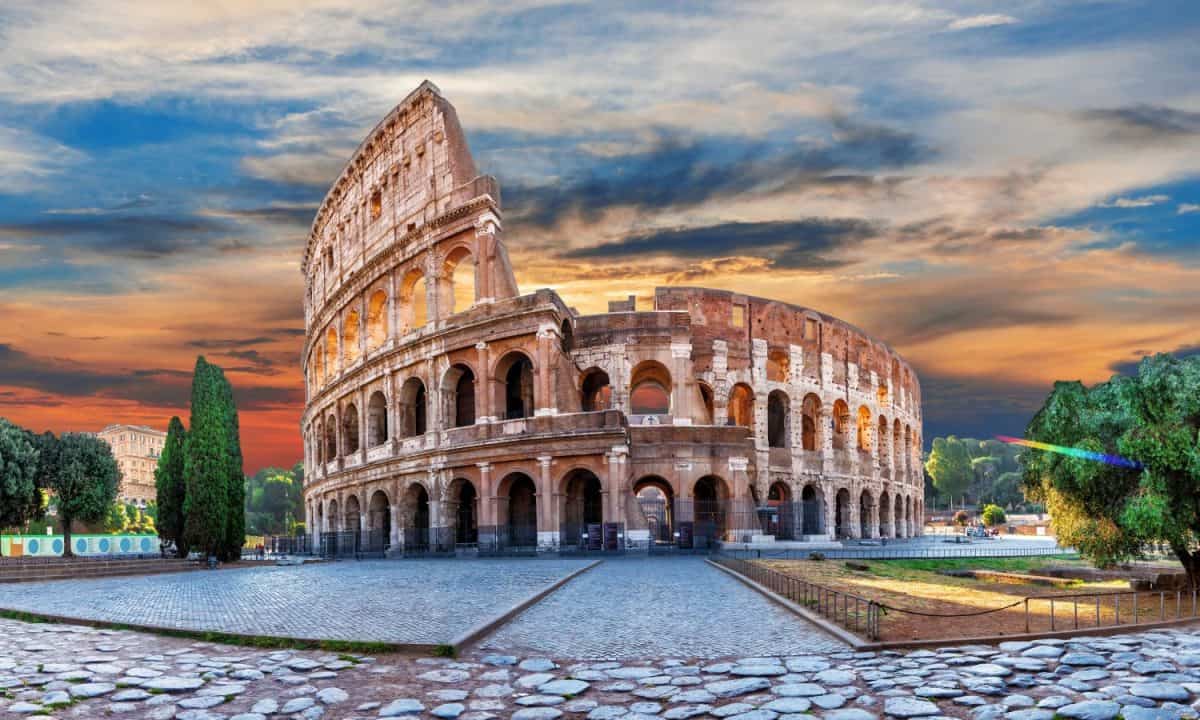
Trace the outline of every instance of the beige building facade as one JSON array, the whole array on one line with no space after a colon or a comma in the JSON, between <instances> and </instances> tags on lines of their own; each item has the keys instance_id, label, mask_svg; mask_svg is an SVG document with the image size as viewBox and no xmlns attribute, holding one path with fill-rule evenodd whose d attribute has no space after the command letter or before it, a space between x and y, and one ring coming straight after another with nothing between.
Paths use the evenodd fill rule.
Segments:
<instances>
[{"instance_id":1,"label":"beige building facade","mask_svg":"<svg viewBox=\"0 0 1200 720\"><path fill-rule=\"evenodd\" d=\"M917 536L923 525L920 385L910 365L887 345L820 311L735 292L688 287L657 287L651 308L639 309L633 299L611 303L609 313L581 315L549 289L520 293L505 246L498 182L478 173L452 104L425 82L382 120L357 150L316 214L302 263L307 338L303 358L308 402L303 417L306 517L311 533L355 533L378 538L393 551L428 543L480 548L522 544L539 548L688 545L724 540L762 542Z\"/></svg>"},{"instance_id":2,"label":"beige building facade","mask_svg":"<svg viewBox=\"0 0 1200 720\"><path fill-rule=\"evenodd\" d=\"M143 507L156 499L155 470L164 447L167 433L145 426L114 424L104 428L96 435L109 444L116 460L121 474L121 480L118 492L118 499L124 502L136 504Z\"/></svg>"}]
</instances>

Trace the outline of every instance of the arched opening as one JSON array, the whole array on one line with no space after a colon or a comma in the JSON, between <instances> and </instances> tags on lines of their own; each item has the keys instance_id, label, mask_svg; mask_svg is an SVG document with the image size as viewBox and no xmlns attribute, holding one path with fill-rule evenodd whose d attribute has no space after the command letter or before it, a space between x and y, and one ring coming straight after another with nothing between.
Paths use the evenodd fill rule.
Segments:
<instances>
[{"instance_id":1,"label":"arched opening","mask_svg":"<svg viewBox=\"0 0 1200 720\"><path fill-rule=\"evenodd\" d=\"M431 542L430 533L431 521L428 492L422 484L415 482L410 484L405 492L404 499L401 509L403 515L404 537L404 548L406 552L428 550Z\"/></svg>"},{"instance_id":2,"label":"arched opening","mask_svg":"<svg viewBox=\"0 0 1200 720\"><path fill-rule=\"evenodd\" d=\"M859 537L863 538L867 538L871 537L872 516L874 508L872 496L869 491L863 490L860 496L859 518L860 520Z\"/></svg>"},{"instance_id":3,"label":"arched opening","mask_svg":"<svg viewBox=\"0 0 1200 720\"><path fill-rule=\"evenodd\" d=\"M563 481L564 492L563 525L561 529L563 543L585 545L593 549L600 549L602 537L603 509L601 482L595 474L585 469L577 469L568 474Z\"/></svg>"},{"instance_id":4,"label":"arched opening","mask_svg":"<svg viewBox=\"0 0 1200 720\"><path fill-rule=\"evenodd\" d=\"M907 537L904 519L904 513L903 498L899 495L895 495L893 499L892 513L891 516L893 524L893 536L899 538Z\"/></svg>"},{"instance_id":5,"label":"arched opening","mask_svg":"<svg viewBox=\"0 0 1200 720\"><path fill-rule=\"evenodd\" d=\"M329 504L329 511L327 516L330 524L329 532L340 532L344 530L343 519L339 512L339 507L337 499L332 499Z\"/></svg>"},{"instance_id":6,"label":"arched opening","mask_svg":"<svg viewBox=\"0 0 1200 720\"><path fill-rule=\"evenodd\" d=\"M390 547L391 523L390 503L385 492L377 489L372 495L368 505L369 550L377 552L384 552Z\"/></svg>"},{"instance_id":7,"label":"arched opening","mask_svg":"<svg viewBox=\"0 0 1200 720\"><path fill-rule=\"evenodd\" d=\"M811 393L805 396L802 405L802 448L807 451L814 451L819 449L818 425L821 409L821 401L817 395Z\"/></svg>"},{"instance_id":8,"label":"arched opening","mask_svg":"<svg viewBox=\"0 0 1200 720\"><path fill-rule=\"evenodd\" d=\"M670 483L658 476L647 476L638 480L634 486L634 495L640 509L646 520L650 543L656 544L670 544L674 542L673 531L675 526L674 507L674 496Z\"/></svg>"},{"instance_id":9,"label":"arched opening","mask_svg":"<svg viewBox=\"0 0 1200 720\"><path fill-rule=\"evenodd\" d=\"M387 414L386 401L383 392L377 391L371 394L368 405L368 447L374 447L384 444L388 439Z\"/></svg>"},{"instance_id":10,"label":"arched opening","mask_svg":"<svg viewBox=\"0 0 1200 720\"><path fill-rule=\"evenodd\" d=\"M885 417L881 415L878 417L877 428L877 442L878 444L877 453L879 457L881 467L886 468L889 457L889 444L888 439L890 435L889 425Z\"/></svg>"},{"instance_id":11,"label":"arched opening","mask_svg":"<svg viewBox=\"0 0 1200 720\"><path fill-rule=\"evenodd\" d=\"M833 411L834 430L833 443L834 450L847 450L851 422L848 406L844 400L839 399L834 402Z\"/></svg>"},{"instance_id":12,"label":"arched opening","mask_svg":"<svg viewBox=\"0 0 1200 720\"><path fill-rule=\"evenodd\" d=\"M325 422L325 462L332 462L338 457L337 444L337 435L336 431L337 423L336 418L331 414Z\"/></svg>"},{"instance_id":13,"label":"arched opening","mask_svg":"<svg viewBox=\"0 0 1200 720\"><path fill-rule=\"evenodd\" d=\"M857 418L857 446L860 451L867 452L871 451L871 430L872 426L870 410L865 406L861 406L858 411Z\"/></svg>"},{"instance_id":14,"label":"arched opening","mask_svg":"<svg viewBox=\"0 0 1200 720\"><path fill-rule=\"evenodd\" d=\"M786 394L778 389L770 393L768 397L768 446L778 448L787 448L790 444L790 400Z\"/></svg>"},{"instance_id":15,"label":"arched opening","mask_svg":"<svg viewBox=\"0 0 1200 720\"><path fill-rule=\"evenodd\" d=\"M466 247L458 247L447 256L443 269L443 277L447 278L449 285L447 289L448 310L451 314L461 312L471 307L476 302L476 266L473 256Z\"/></svg>"},{"instance_id":16,"label":"arched opening","mask_svg":"<svg viewBox=\"0 0 1200 720\"><path fill-rule=\"evenodd\" d=\"M714 424L715 410L715 395L712 388L706 383L700 381L697 385L700 393L703 412L702 423L706 425L710 425Z\"/></svg>"},{"instance_id":17,"label":"arched opening","mask_svg":"<svg viewBox=\"0 0 1200 720\"><path fill-rule=\"evenodd\" d=\"M316 389L323 385L326 375L323 349L318 345L313 354L313 369L312 374L314 393Z\"/></svg>"},{"instance_id":18,"label":"arched opening","mask_svg":"<svg viewBox=\"0 0 1200 720\"><path fill-rule=\"evenodd\" d=\"M635 367L631 377L630 394L630 415L670 415L670 396L672 388L672 378L666 367L656 361L643 361Z\"/></svg>"},{"instance_id":19,"label":"arched opening","mask_svg":"<svg viewBox=\"0 0 1200 720\"><path fill-rule=\"evenodd\" d=\"M411 377L402 384L400 395L400 419L402 437L412 437L422 435L427 431L427 402L425 385L419 378Z\"/></svg>"},{"instance_id":20,"label":"arched opening","mask_svg":"<svg viewBox=\"0 0 1200 720\"><path fill-rule=\"evenodd\" d=\"M582 397L582 411L589 412L610 409L612 405L612 390L608 374L597 368L593 368L585 372L581 389Z\"/></svg>"},{"instance_id":21,"label":"arched opening","mask_svg":"<svg viewBox=\"0 0 1200 720\"><path fill-rule=\"evenodd\" d=\"M505 408L505 419L516 419L534 416L534 375L532 362L524 353L512 352L502 358L496 369L496 377L503 379L502 394L502 403L497 404Z\"/></svg>"},{"instance_id":22,"label":"arched opening","mask_svg":"<svg viewBox=\"0 0 1200 720\"><path fill-rule=\"evenodd\" d=\"M889 390L887 385L881 383L877 391L877 401L880 407L881 408L885 408L889 401Z\"/></svg>"},{"instance_id":23,"label":"arched opening","mask_svg":"<svg viewBox=\"0 0 1200 720\"><path fill-rule=\"evenodd\" d=\"M787 382L789 371L790 360L788 354L781 350L772 350L768 355L766 368L768 381L778 382L782 383Z\"/></svg>"},{"instance_id":24,"label":"arched opening","mask_svg":"<svg viewBox=\"0 0 1200 720\"><path fill-rule=\"evenodd\" d=\"M851 524L850 509L850 495L848 489L842 488L837 491L835 498L835 538L842 539L850 537Z\"/></svg>"},{"instance_id":25,"label":"arched opening","mask_svg":"<svg viewBox=\"0 0 1200 720\"><path fill-rule=\"evenodd\" d=\"M916 536L917 534L916 525L914 521L914 505L911 497L907 497L905 500L905 523L908 536Z\"/></svg>"},{"instance_id":26,"label":"arched opening","mask_svg":"<svg viewBox=\"0 0 1200 720\"><path fill-rule=\"evenodd\" d=\"M693 488L694 512L696 526L695 535L715 540L723 537L725 530L725 518L729 497L728 487L722 478L712 475L707 475L697 480Z\"/></svg>"},{"instance_id":27,"label":"arched opening","mask_svg":"<svg viewBox=\"0 0 1200 720\"><path fill-rule=\"evenodd\" d=\"M388 332L388 320L387 316L388 298L386 293L382 290L377 290L370 298L368 303L367 326L367 343L368 351L373 351L383 346L387 340Z\"/></svg>"},{"instance_id":28,"label":"arched opening","mask_svg":"<svg viewBox=\"0 0 1200 720\"><path fill-rule=\"evenodd\" d=\"M809 484L804 487L801 494L802 520L802 535L818 535L824 533L824 521L823 504L814 485Z\"/></svg>"},{"instance_id":29,"label":"arched opening","mask_svg":"<svg viewBox=\"0 0 1200 720\"><path fill-rule=\"evenodd\" d=\"M357 533L360 531L362 522L360 505L357 496L351 494L346 501L344 515L344 532Z\"/></svg>"},{"instance_id":30,"label":"arched opening","mask_svg":"<svg viewBox=\"0 0 1200 720\"><path fill-rule=\"evenodd\" d=\"M509 545L513 547L537 547L537 496L535 483L529 476L522 473L514 473L505 478L501 485L505 488L501 494L506 500L506 511L504 516L507 523Z\"/></svg>"},{"instance_id":31,"label":"arched opening","mask_svg":"<svg viewBox=\"0 0 1200 720\"><path fill-rule=\"evenodd\" d=\"M560 329L560 346L563 353L567 354L571 353L574 348L574 344L573 327L570 319L563 319Z\"/></svg>"},{"instance_id":32,"label":"arched opening","mask_svg":"<svg viewBox=\"0 0 1200 720\"><path fill-rule=\"evenodd\" d=\"M344 366L349 367L359 360L360 356L359 335L359 327L360 317L357 309L352 309L346 315L343 332L343 344L345 359Z\"/></svg>"},{"instance_id":33,"label":"arched opening","mask_svg":"<svg viewBox=\"0 0 1200 720\"><path fill-rule=\"evenodd\" d=\"M316 532L320 534L328 531L325 525L325 520L324 507L323 503L317 503L316 508Z\"/></svg>"},{"instance_id":34,"label":"arched opening","mask_svg":"<svg viewBox=\"0 0 1200 720\"><path fill-rule=\"evenodd\" d=\"M753 391L747 384L739 383L734 385L730 393L727 416L728 425L752 428L754 419L754 396Z\"/></svg>"},{"instance_id":35,"label":"arched opening","mask_svg":"<svg viewBox=\"0 0 1200 720\"><path fill-rule=\"evenodd\" d=\"M475 424L476 419L475 412L475 376L471 368L463 364L455 364L447 371L443 383L443 395L445 399L445 408L444 415L447 425L453 427L461 427Z\"/></svg>"},{"instance_id":36,"label":"arched opening","mask_svg":"<svg viewBox=\"0 0 1200 720\"><path fill-rule=\"evenodd\" d=\"M326 331L325 350L325 361L324 365L326 374L323 378L327 381L338 374L339 370L338 353L338 336L335 328L331 327Z\"/></svg>"},{"instance_id":37,"label":"arched opening","mask_svg":"<svg viewBox=\"0 0 1200 720\"><path fill-rule=\"evenodd\" d=\"M424 326L428 320L427 308L428 304L426 280L423 274L417 270L412 270L405 277L401 286L401 313L404 332L411 332Z\"/></svg>"},{"instance_id":38,"label":"arched opening","mask_svg":"<svg viewBox=\"0 0 1200 720\"><path fill-rule=\"evenodd\" d=\"M343 447L343 455L348 456L358 451L360 446L358 410L354 404L351 403L346 405L343 411L343 425L342 429Z\"/></svg>"},{"instance_id":39,"label":"arched opening","mask_svg":"<svg viewBox=\"0 0 1200 720\"><path fill-rule=\"evenodd\" d=\"M892 459L894 470L894 479L898 481L903 477L902 458L901 454L903 446L903 438L902 425L899 419L896 419L893 424L892 441Z\"/></svg>"},{"instance_id":40,"label":"arched opening","mask_svg":"<svg viewBox=\"0 0 1200 720\"><path fill-rule=\"evenodd\" d=\"M457 478L449 485L446 516L452 519L454 526L455 543L459 545L473 545L478 543L478 496L474 485L468 480L464 478Z\"/></svg>"},{"instance_id":41,"label":"arched opening","mask_svg":"<svg viewBox=\"0 0 1200 720\"><path fill-rule=\"evenodd\" d=\"M904 434L904 481L907 482L910 478L912 462L913 433L910 426L905 425Z\"/></svg>"},{"instance_id":42,"label":"arched opening","mask_svg":"<svg viewBox=\"0 0 1200 720\"><path fill-rule=\"evenodd\" d=\"M782 540L795 540L800 532L799 523L800 519L795 511L795 505L792 500L792 491L789 485L782 481L776 481L768 488L767 501L767 506L770 510L767 516L764 531L768 534Z\"/></svg>"},{"instance_id":43,"label":"arched opening","mask_svg":"<svg viewBox=\"0 0 1200 720\"><path fill-rule=\"evenodd\" d=\"M891 525L891 500L887 492L883 491L880 496L879 503L878 532L878 537L883 538L894 537Z\"/></svg>"}]
</instances>

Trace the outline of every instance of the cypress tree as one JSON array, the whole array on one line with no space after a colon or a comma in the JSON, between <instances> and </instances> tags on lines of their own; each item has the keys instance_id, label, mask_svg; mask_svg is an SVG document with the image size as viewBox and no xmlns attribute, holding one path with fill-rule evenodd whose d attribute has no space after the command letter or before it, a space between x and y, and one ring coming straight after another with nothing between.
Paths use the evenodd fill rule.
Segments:
<instances>
[{"instance_id":1,"label":"cypress tree","mask_svg":"<svg viewBox=\"0 0 1200 720\"><path fill-rule=\"evenodd\" d=\"M221 556L225 537L228 496L227 485L230 463L229 441L230 435L221 399L221 383L223 379L216 367L208 364L201 355L197 360L193 378L190 414L190 429L186 435L184 471L185 482L184 513L184 538L187 545L208 555Z\"/></svg>"},{"instance_id":2,"label":"cypress tree","mask_svg":"<svg viewBox=\"0 0 1200 720\"><path fill-rule=\"evenodd\" d=\"M219 379L220 387L220 398L226 425L228 461L226 481L225 529L222 559L226 561L235 561L240 559L242 549L245 543L245 479L243 467L243 458L240 442L239 420L231 385L225 377L222 370L213 366Z\"/></svg>"},{"instance_id":3,"label":"cypress tree","mask_svg":"<svg viewBox=\"0 0 1200 720\"><path fill-rule=\"evenodd\" d=\"M179 556L186 556L188 551L184 536L185 519L184 506L186 492L185 473L185 455L186 431L179 417L175 416L170 419L167 437L155 471L156 487L157 531L160 538L175 543Z\"/></svg>"}]
</instances>

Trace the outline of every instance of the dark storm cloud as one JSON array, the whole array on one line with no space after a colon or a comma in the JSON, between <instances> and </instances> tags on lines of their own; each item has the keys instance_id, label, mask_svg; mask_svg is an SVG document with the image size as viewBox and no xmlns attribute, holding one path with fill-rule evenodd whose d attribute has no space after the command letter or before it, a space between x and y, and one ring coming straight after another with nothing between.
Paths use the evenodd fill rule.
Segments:
<instances>
[{"instance_id":1,"label":"dark storm cloud","mask_svg":"<svg viewBox=\"0 0 1200 720\"><path fill-rule=\"evenodd\" d=\"M505 189L516 219L537 226L552 227L565 215L578 212L589 218L608 208L626 206L647 209L697 205L719 197L792 191L803 185L853 186L874 184L869 172L901 168L929 159L934 153L914 135L885 127L836 118L832 121L830 141L800 141L782 149L776 144L724 138L689 140L666 134L651 152L605 159L590 166L590 170L551 185L532 186L509 183Z\"/></svg>"},{"instance_id":2,"label":"dark storm cloud","mask_svg":"<svg viewBox=\"0 0 1200 720\"><path fill-rule=\"evenodd\" d=\"M566 256L578 259L605 259L617 257L660 255L693 258L748 255L771 259L775 267L798 269L825 269L842 266L846 262L834 256L843 247L856 244L877 234L879 229L875 224L861 219L808 218L803 220L750 223L727 223L703 227L669 229L631 236L619 241L571 251Z\"/></svg>"},{"instance_id":3,"label":"dark storm cloud","mask_svg":"<svg viewBox=\"0 0 1200 720\"><path fill-rule=\"evenodd\" d=\"M1115 373L1123 375L1133 375L1137 373L1138 367L1142 359L1159 351L1138 351L1135 359L1113 363L1109 368ZM1191 346L1183 346L1170 351L1163 351L1182 359L1190 357L1200 356L1200 345L1195 345Z\"/></svg>"},{"instance_id":4,"label":"dark storm cloud","mask_svg":"<svg viewBox=\"0 0 1200 720\"><path fill-rule=\"evenodd\" d=\"M216 236L228 229L225 223L214 219L191 216L170 217L158 216L126 216L104 215L37 220L26 223L0 224L0 237L9 237L53 246L60 249L81 249L137 259L156 259L188 252L205 247Z\"/></svg>"},{"instance_id":5,"label":"dark storm cloud","mask_svg":"<svg viewBox=\"0 0 1200 720\"><path fill-rule=\"evenodd\" d=\"M265 336L259 336L243 339L232 339L228 338L222 339L198 340L189 341L188 345L199 349L226 350L245 348L256 345L272 342L272 338Z\"/></svg>"},{"instance_id":6,"label":"dark storm cloud","mask_svg":"<svg viewBox=\"0 0 1200 720\"><path fill-rule=\"evenodd\" d=\"M191 371L158 368L138 369L97 370L82 364L56 358L32 355L7 344L0 343L0 385L30 389L53 396L72 398L107 398L131 401L158 407L187 408L190 396ZM240 410L254 410L303 403L302 389L287 387L251 387L239 389L235 386L234 393Z\"/></svg>"},{"instance_id":7,"label":"dark storm cloud","mask_svg":"<svg viewBox=\"0 0 1200 720\"><path fill-rule=\"evenodd\" d=\"M998 381L985 378L943 376L921 372L917 367L921 385L925 447L929 446L933 438L952 434L962 437L989 438L1000 434L1021 437L1029 421L1042 405L1052 387L1038 384Z\"/></svg>"},{"instance_id":8,"label":"dark storm cloud","mask_svg":"<svg viewBox=\"0 0 1200 720\"><path fill-rule=\"evenodd\" d=\"M1116 141L1133 144L1149 144L1168 143L1200 134L1200 113L1182 110L1163 105L1138 104L1133 106L1083 111L1079 116L1085 121L1096 126L1106 135Z\"/></svg>"}]
</instances>

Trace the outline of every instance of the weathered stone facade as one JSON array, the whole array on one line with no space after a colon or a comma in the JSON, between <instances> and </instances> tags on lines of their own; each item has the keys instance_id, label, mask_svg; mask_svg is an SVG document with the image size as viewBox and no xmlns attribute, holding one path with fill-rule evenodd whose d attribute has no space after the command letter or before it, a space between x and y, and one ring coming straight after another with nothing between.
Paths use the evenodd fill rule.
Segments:
<instances>
[{"instance_id":1,"label":"weathered stone facade","mask_svg":"<svg viewBox=\"0 0 1200 720\"><path fill-rule=\"evenodd\" d=\"M773 534L787 538L912 536L923 527L920 388L912 369L894 351L848 324L814 310L726 291L675 287L656 289L653 311L638 311L631 298L598 315L578 315L550 289L520 295L505 248L498 183L478 174L453 108L430 83L424 83L372 130L327 196L315 219L302 266L307 282L304 366L308 400L303 420L307 520L312 532L379 532L396 548L415 532L445 527L458 543L473 544L483 528L529 528L542 548L555 545L595 523L618 523L630 541L655 539L664 528L705 515L727 539ZM763 510L792 505L795 513Z\"/></svg>"}]
</instances>

